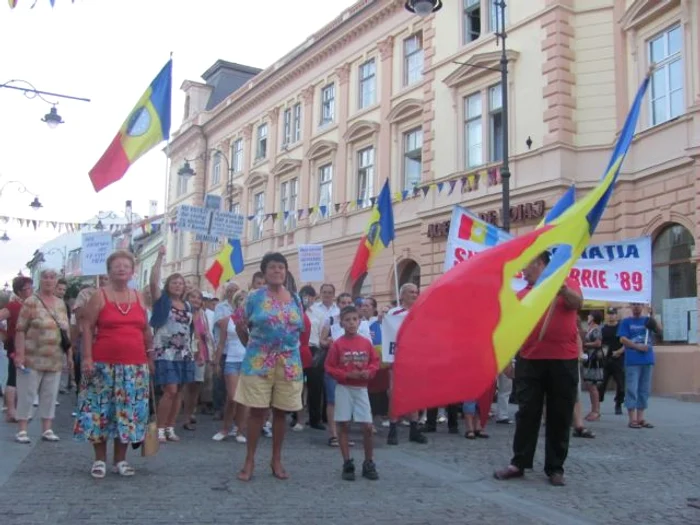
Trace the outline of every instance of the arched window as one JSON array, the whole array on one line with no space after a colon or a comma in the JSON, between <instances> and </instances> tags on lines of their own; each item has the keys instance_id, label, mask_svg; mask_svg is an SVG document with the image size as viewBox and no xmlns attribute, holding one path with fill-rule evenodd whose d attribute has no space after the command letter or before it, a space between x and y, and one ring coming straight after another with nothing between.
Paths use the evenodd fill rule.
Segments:
<instances>
[{"instance_id":1,"label":"arched window","mask_svg":"<svg viewBox=\"0 0 700 525\"><path fill-rule=\"evenodd\" d=\"M399 274L399 287L406 283L414 283L420 290L420 266L416 262L411 260L412 261L407 261L402 270Z\"/></svg>"},{"instance_id":2,"label":"arched window","mask_svg":"<svg viewBox=\"0 0 700 525\"><path fill-rule=\"evenodd\" d=\"M697 292L695 239L690 231L680 224L672 223L665 226L655 238L652 251L653 273L653 305L655 312L661 314L664 327L664 341L693 342L697 339Z\"/></svg>"}]
</instances>

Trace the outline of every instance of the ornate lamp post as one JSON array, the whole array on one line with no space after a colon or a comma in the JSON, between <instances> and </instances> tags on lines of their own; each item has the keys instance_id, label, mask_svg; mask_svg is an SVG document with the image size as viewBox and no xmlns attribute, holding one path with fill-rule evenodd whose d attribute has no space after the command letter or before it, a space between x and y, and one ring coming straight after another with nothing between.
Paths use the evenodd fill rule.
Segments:
<instances>
[{"instance_id":1,"label":"ornate lamp post","mask_svg":"<svg viewBox=\"0 0 700 525\"><path fill-rule=\"evenodd\" d=\"M405 9L422 17L426 17L442 8L443 4L442 0L406 0L405 5Z\"/></svg>"},{"instance_id":2,"label":"ornate lamp post","mask_svg":"<svg viewBox=\"0 0 700 525\"><path fill-rule=\"evenodd\" d=\"M28 205L35 210L42 208L43 206L39 200L38 196L32 192L22 183L18 181L13 180L5 182L0 188L0 197L2 197L4 191L8 186L13 185L18 186L18 193L28 193L34 197L33 201Z\"/></svg>"},{"instance_id":3,"label":"ornate lamp post","mask_svg":"<svg viewBox=\"0 0 700 525\"><path fill-rule=\"evenodd\" d=\"M213 157L223 158L226 164L228 175L226 188L228 211L233 211L233 191L235 186L233 180L234 171L231 165L229 158L219 149L211 149L208 153ZM193 159L184 159L184 164L177 171L178 176L188 179L196 176L196 173L189 163L199 158L206 159L207 157L207 153L203 153L203 154Z\"/></svg>"},{"instance_id":4,"label":"ornate lamp post","mask_svg":"<svg viewBox=\"0 0 700 525\"><path fill-rule=\"evenodd\" d=\"M87 102L90 102L90 99L50 92L37 90L34 85L27 81L19 79L12 79L0 85L0 88L6 88L21 91L28 98L32 99L37 97L48 104L52 106L49 111L41 120L47 124L49 128L54 129L60 124L64 123L63 119L58 113L56 108L58 101L51 101L44 97L44 95L51 97ZM21 84L29 87L23 87L15 84Z\"/></svg>"}]
</instances>

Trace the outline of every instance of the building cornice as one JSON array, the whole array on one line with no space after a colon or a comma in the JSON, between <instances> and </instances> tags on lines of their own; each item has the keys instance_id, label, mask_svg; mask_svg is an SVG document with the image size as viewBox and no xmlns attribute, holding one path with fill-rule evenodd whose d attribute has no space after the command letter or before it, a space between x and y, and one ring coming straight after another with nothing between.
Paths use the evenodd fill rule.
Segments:
<instances>
[{"instance_id":1,"label":"building cornice","mask_svg":"<svg viewBox=\"0 0 700 525\"><path fill-rule=\"evenodd\" d=\"M206 133L211 133L227 125L238 116L259 104L324 61L395 13L403 10L403 0L364 0L357 3L310 38L311 44L301 51L294 51L288 56L293 55L286 62L284 58L262 72L228 97L209 113L210 118L204 125Z\"/></svg>"}]
</instances>

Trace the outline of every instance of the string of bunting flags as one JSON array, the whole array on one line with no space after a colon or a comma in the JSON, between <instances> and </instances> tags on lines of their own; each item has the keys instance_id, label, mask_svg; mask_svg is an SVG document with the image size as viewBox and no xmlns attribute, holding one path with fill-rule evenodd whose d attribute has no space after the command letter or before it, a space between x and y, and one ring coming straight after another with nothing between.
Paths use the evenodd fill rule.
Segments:
<instances>
[{"instance_id":1,"label":"string of bunting flags","mask_svg":"<svg viewBox=\"0 0 700 525\"><path fill-rule=\"evenodd\" d=\"M406 190L393 193L391 200L395 203L422 196L426 198L431 189L439 194L446 190L448 196L452 194L459 183L461 193L477 191L483 182L487 188L501 183L500 168L494 167L488 169L442 181L417 186L412 190ZM83 222L68 222L64 221L31 219L0 215L0 223L7 224L12 222L22 227L30 227L35 230L45 227L50 227L59 232L79 232L85 229L94 229L94 224ZM282 216L286 220L291 213L296 213L298 221L306 216L310 218L315 214L326 217L331 206L323 205L300 209L294 211L262 213L263 221L270 219L274 221ZM152 233L152 222L162 220L165 215L162 214L145 218L131 225L117 224L104 225L105 229L116 234L129 232L131 226L134 230L140 227L144 228L144 233ZM332 204L332 208L336 213L360 209L363 203L361 199ZM176 220L172 217L168 222L169 229L174 232L177 228ZM250 221L256 219L259 215L249 215L245 217ZM370 197L371 208L375 205L377 197Z\"/></svg>"},{"instance_id":2,"label":"string of bunting flags","mask_svg":"<svg viewBox=\"0 0 700 525\"><path fill-rule=\"evenodd\" d=\"M458 183L462 193L475 191L479 189L480 183L485 183L487 188L501 183L500 167L493 167L466 175L461 175L454 178L438 182L433 182L423 185L416 185L413 190L406 190L392 193L392 203L402 202L422 195L425 199L429 192L437 190L438 195L447 190L447 196L452 195ZM263 222L269 219L275 221L281 217L285 220L294 212L297 216L298 221L304 217L311 218L314 214L324 218L328 215L330 207L336 213L355 210L363 207L363 198L330 205L321 205L289 211L270 212L245 216L250 221L263 217ZM377 196L369 198L371 206L367 207L375 207ZM175 228L175 219L170 222L171 230Z\"/></svg>"},{"instance_id":3,"label":"string of bunting flags","mask_svg":"<svg viewBox=\"0 0 700 525\"><path fill-rule=\"evenodd\" d=\"M17 5L19 1L20 0L8 0L9 5L10 9L14 9ZM31 0L30 10L31 9L32 9L37 5L38 1L39 0ZM55 0L49 0L49 2L52 8L55 6ZM75 0L71 0L71 4L75 2ZM29 4L29 1L25 2Z\"/></svg>"}]
</instances>

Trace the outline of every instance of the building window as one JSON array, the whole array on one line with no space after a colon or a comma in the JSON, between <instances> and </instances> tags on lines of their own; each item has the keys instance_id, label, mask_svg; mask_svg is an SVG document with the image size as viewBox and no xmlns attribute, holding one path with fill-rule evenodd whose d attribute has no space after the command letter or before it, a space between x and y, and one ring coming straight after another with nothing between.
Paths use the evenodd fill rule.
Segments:
<instances>
[{"instance_id":1,"label":"building window","mask_svg":"<svg viewBox=\"0 0 700 525\"><path fill-rule=\"evenodd\" d=\"M262 124L258 127L257 135L256 160L264 159L267 155L267 145L268 127L266 123Z\"/></svg>"},{"instance_id":2,"label":"building window","mask_svg":"<svg viewBox=\"0 0 700 525\"><path fill-rule=\"evenodd\" d=\"M177 261L182 260L185 254L185 231L180 230L173 234L173 259Z\"/></svg>"},{"instance_id":3,"label":"building window","mask_svg":"<svg viewBox=\"0 0 700 525\"><path fill-rule=\"evenodd\" d=\"M280 184L280 209L282 214L280 224L281 232L287 232L296 228L297 218L298 184L298 178L295 178Z\"/></svg>"},{"instance_id":4,"label":"building window","mask_svg":"<svg viewBox=\"0 0 700 525\"><path fill-rule=\"evenodd\" d=\"M683 65L681 53L682 45L682 35L680 26L676 26L665 31L648 42L649 62L655 65L655 69L652 75L650 99L651 105L651 118L652 126L674 119L684 112L684 92Z\"/></svg>"},{"instance_id":5,"label":"building window","mask_svg":"<svg viewBox=\"0 0 700 525\"><path fill-rule=\"evenodd\" d=\"M403 186L404 190L412 191L421 180L422 168L422 141L423 137L421 128L416 128L403 134L403 158L404 182Z\"/></svg>"},{"instance_id":6,"label":"building window","mask_svg":"<svg viewBox=\"0 0 700 525\"><path fill-rule=\"evenodd\" d=\"M473 41L479 38L481 34L481 0L464 0L463 29L463 38L465 44Z\"/></svg>"},{"instance_id":7,"label":"building window","mask_svg":"<svg viewBox=\"0 0 700 525\"><path fill-rule=\"evenodd\" d=\"M368 107L374 104L376 100L376 64L375 59L371 59L359 66L359 97L358 108L361 109Z\"/></svg>"},{"instance_id":8,"label":"building window","mask_svg":"<svg viewBox=\"0 0 700 525\"><path fill-rule=\"evenodd\" d=\"M375 152L374 147L369 147L358 151L357 156L358 160L357 189L357 203L359 208L366 208L371 206L371 198L373 195L374 169L375 159Z\"/></svg>"},{"instance_id":9,"label":"building window","mask_svg":"<svg viewBox=\"0 0 700 525\"><path fill-rule=\"evenodd\" d=\"M301 140L301 103L296 103L293 108L293 142L295 143Z\"/></svg>"},{"instance_id":10,"label":"building window","mask_svg":"<svg viewBox=\"0 0 700 525\"><path fill-rule=\"evenodd\" d=\"M232 168L234 173L241 173L243 170L243 163L244 159L243 152L243 139L237 139L233 144L231 150L232 164Z\"/></svg>"},{"instance_id":11,"label":"building window","mask_svg":"<svg viewBox=\"0 0 700 525\"><path fill-rule=\"evenodd\" d=\"M254 216L251 227L252 227L252 240L255 241L262 239L263 235L265 215L264 213L265 205L265 196L264 192L259 192L254 194L253 203Z\"/></svg>"},{"instance_id":12,"label":"building window","mask_svg":"<svg viewBox=\"0 0 700 525\"><path fill-rule=\"evenodd\" d=\"M652 304L656 313L662 313L663 336L665 341L695 342L697 335L697 290L695 241L691 232L680 224L672 223L663 228L654 241L652 251L653 278L652 287L653 295ZM631 272L629 282L633 290L635 285L635 272ZM638 282L641 287L641 276Z\"/></svg>"},{"instance_id":13,"label":"building window","mask_svg":"<svg viewBox=\"0 0 700 525\"><path fill-rule=\"evenodd\" d=\"M477 93L465 98L464 102L465 122L464 128L466 160L465 164L467 169L473 168L483 164L483 139L482 116L482 102L481 93Z\"/></svg>"},{"instance_id":14,"label":"building window","mask_svg":"<svg viewBox=\"0 0 700 525\"><path fill-rule=\"evenodd\" d=\"M187 193L188 187L189 177L179 176L181 175L176 175L177 179L176 188L176 197L179 197Z\"/></svg>"},{"instance_id":15,"label":"building window","mask_svg":"<svg viewBox=\"0 0 700 525\"><path fill-rule=\"evenodd\" d=\"M219 153L215 153L213 158L212 177L212 185L218 185L221 180L221 156Z\"/></svg>"},{"instance_id":16,"label":"building window","mask_svg":"<svg viewBox=\"0 0 700 525\"><path fill-rule=\"evenodd\" d=\"M333 168L332 164L328 164L319 168L319 206L326 206L326 213L323 215L327 216L331 214L332 200L332 184Z\"/></svg>"},{"instance_id":17,"label":"building window","mask_svg":"<svg viewBox=\"0 0 700 525\"><path fill-rule=\"evenodd\" d=\"M423 63L424 65L422 42L422 33L417 33L404 40L404 86L408 86L420 81L422 79Z\"/></svg>"},{"instance_id":18,"label":"building window","mask_svg":"<svg viewBox=\"0 0 700 525\"><path fill-rule=\"evenodd\" d=\"M290 107L284 111L283 116L283 130L282 147L286 146L290 144L292 140L292 111Z\"/></svg>"},{"instance_id":19,"label":"building window","mask_svg":"<svg viewBox=\"0 0 700 525\"><path fill-rule=\"evenodd\" d=\"M490 22L489 30L492 32L499 32L501 29L501 9L499 5L500 0L489 0L489 24ZM508 24L508 9L506 6L504 14L505 23Z\"/></svg>"},{"instance_id":20,"label":"building window","mask_svg":"<svg viewBox=\"0 0 700 525\"><path fill-rule=\"evenodd\" d=\"M335 88L334 84L329 84L322 89L321 96L321 119L320 124L325 125L334 121L335 103Z\"/></svg>"},{"instance_id":21,"label":"building window","mask_svg":"<svg viewBox=\"0 0 700 525\"><path fill-rule=\"evenodd\" d=\"M503 161L503 126L502 95L501 83L497 85L489 88L489 154L489 158L491 162Z\"/></svg>"}]
</instances>

